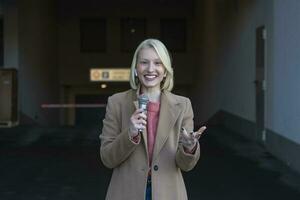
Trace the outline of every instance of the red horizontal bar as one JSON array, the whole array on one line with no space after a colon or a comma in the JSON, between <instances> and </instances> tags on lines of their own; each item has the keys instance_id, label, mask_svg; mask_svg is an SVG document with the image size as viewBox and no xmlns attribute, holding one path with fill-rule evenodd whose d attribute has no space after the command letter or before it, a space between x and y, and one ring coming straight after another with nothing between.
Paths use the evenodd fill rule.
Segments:
<instances>
[{"instance_id":1,"label":"red horizontal bar","mask_svg":"<svg viewBox=\"0 0 300 200\"><path fill-rule=\"evenodd\" d=\"M42 103L41 108L101 108L106 107L106 104L43 104Z\"/></svg>"}]
</instances>

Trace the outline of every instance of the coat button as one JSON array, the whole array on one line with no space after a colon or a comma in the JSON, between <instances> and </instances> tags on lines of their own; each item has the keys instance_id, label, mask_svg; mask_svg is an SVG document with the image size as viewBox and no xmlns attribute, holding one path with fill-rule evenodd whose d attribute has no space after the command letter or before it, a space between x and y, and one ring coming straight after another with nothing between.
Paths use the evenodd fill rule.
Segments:
<instances>
[{"instance_id":1,"label":"coat button","mask_svg":"<svg viewBox=\"0 0 300 200\"><path fill-rule=\"evenodd\" d=\"M158 170L158 166L156 164L154 167L155 172L156 171Z\"/></svg>"}]
</instances>

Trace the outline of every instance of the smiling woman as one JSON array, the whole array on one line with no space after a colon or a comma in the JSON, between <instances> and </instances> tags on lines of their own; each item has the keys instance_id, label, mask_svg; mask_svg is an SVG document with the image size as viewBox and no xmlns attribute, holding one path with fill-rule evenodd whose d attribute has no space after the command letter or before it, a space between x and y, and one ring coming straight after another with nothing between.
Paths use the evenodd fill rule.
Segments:
<instances>
[{"instance_id":1,"label":"smiling woman","mask_svg":"<svg viewBox=\"0 0 300 200\"><path fill-rule=\"evenodd\" d=\"M139 79L137 71L144 66L145 69L150 63L154 64L154 66L163 68L164 71L163 80L160 81L161 86L161 90L167 89L165 90L171 91L173 87L173 69L171 65L171 61L169 53L165 45L158 40L154 39L150 39L143 41L137 48L133 57L131 68L131 74L130 84L133 89L138 89L139 83Z\"/></svg>"},{"instance_id":2,"label":"smiling woman","mask_svg":"<svg viewBox=\"0 0 300 200\"><path fill-rule=\"evenodd\" d=\"M107 200L132 199L143 199L147 200L158 199L187 200L187 194L181 170L188 171L194 167L199 159L200 155L200 145L198 140L206 127L202 127L196 132L193 131L193 112L190 99L170 93L173 87L173 69L168 51L163 43L155 39L149 39L142 42L137 48L134 54L130 74L130 84L132 89L127 91L115 94L108 99L105 118L103 121L103 128L100 136L101 142L100 153L103 164L109 168L113 168L113 173L111 179L106 198ZM147 97L147 105L145 110L138 102L141 96Z\"/></svg>"},{"instance_id":3,"label":"smiling woman","mask_svg":"<svg viewBox=\"0 0 300 200\"><path fill-rule=\"evenodd\" d=\"M161 60L153 48L145 48L140 51L140 52L138 56L138 60L136 69L136 73L138 77L138 78L141 82L142 87L142 91L148 93L151 91L149 90L156 91L154 90L160 91L160 84L166 76L165 69L163 65Z\"/></svg>"}]
</instances>

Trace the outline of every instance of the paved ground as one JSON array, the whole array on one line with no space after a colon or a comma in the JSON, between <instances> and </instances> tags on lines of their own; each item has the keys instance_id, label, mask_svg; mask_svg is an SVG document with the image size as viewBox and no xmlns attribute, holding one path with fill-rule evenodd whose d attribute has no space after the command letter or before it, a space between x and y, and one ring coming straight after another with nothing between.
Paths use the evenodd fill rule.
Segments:
<instances>
[{"instance_id":1,"label":"paved ground","mask_svg":"<svg viewBox=\"0 0 300 200\"><path fill-rule=\"evenodd\" d=\"M104 199L111 172L103 167L99 158L99 151L98 130L89 128L77 128L63 127L59 128L27 127L19 127L12 129L0 129L0 200L100 200ZM278 200L300 200L300 176L288 168L269 154L263 148L218 127L209 127L206 135L201 138L202 154L201 160L193 171L185 174L185 178L190 200L216 200L220 199L241 200L263 200L267 199Z\"/></svg>"}]
</instances>

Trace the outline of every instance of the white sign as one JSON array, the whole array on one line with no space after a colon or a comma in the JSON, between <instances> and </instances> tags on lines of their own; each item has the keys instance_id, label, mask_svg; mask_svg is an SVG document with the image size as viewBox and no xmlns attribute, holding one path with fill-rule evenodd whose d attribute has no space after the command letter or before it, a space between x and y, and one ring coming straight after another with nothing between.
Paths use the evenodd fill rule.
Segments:
<instances>
[{"instance_id":1,"label":"white sign","mask_svg":"<svg viewBox=\"0 0 300 200\"><path fill-rule=\"evenodd\" d=\"M110 82L114 82L118 81L121 82L125 82L129 81L130 73L130 69L128 68L98 68L100 69L93 68L95 69L90 69L90 81L97 81Z\"/></svg>"}]
</instances>

